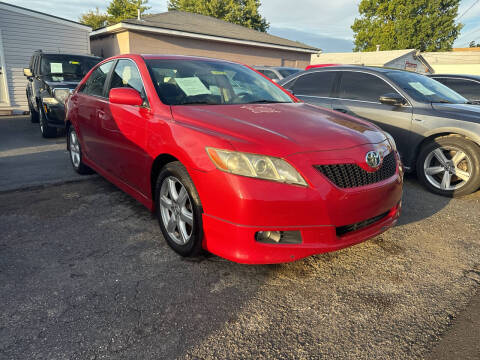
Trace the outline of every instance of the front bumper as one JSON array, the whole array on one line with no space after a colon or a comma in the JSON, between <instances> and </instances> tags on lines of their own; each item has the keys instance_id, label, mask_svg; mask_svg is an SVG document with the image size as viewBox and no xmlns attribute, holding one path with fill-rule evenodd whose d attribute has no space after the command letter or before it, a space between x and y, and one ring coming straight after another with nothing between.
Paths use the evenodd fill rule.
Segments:
<instances>
[{"instance_id":1,"label":"front bumper","mask_svg":"<svg viewBox=\"0 0 480 360\"><path fill-rule=\"evenodd\" d=\"M203 172L189 169L203 205L204 248L212 253L236 262L254 264L287 262L297 260L315 254L338 250L362 242L383 232L395 224L400 215L403 180L402 170L398 165L394 176L378 183L353 189L339 189L320 174L310 165L300 170L311 183L306 187L278 183L228 174L217 170ZM268 244L257 241L255 236L258 231L299 231L301 235L301 244ZM372 223L356 228L356 225L380 215L384 215ZM311 163L310 158L305 161Z\"/></svg>"},{"instance_id":2,"label":"front bumper","mask_svg":"<svg viewBox=\"0 0 480 360\"><path fill-rule=\"evenodd\" d=\"M65 108L63 104L47 105L49 104L42 103L44 113L48 126L59 128L65 128Z\"/></svg>"}]
</instances>

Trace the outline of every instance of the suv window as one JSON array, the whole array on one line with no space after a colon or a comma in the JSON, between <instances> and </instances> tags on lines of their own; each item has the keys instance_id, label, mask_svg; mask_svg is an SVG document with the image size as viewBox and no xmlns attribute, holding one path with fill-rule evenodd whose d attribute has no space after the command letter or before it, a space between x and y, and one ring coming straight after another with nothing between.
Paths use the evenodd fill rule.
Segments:
<instances>
[{"instance_id":1,"label":"suv window","mask_svg":"<svg viewBox=\"0 0 480 360\"><path fill-rule=\"evenodd\" d=\"M109 62L105 63L100 66L92 72L86 81L82 89L80 89L80 92L89 95L104 97L104 93L103 91L105 82L107 78L109 72L113 64L113 60Z\"/></svg>"},{"instance_id":2,"label":"suv window","mask_svg":"<svg viewBox=\"0 0 480 360\"><path fill-rule=\"evenodd\" d=\"M344 71L342 75L338 93L338 97L342 99L357 100L373 102L379 102L379 97L388 93L396 92L392 87L383 80L374 75L358 72Z\"/></svg>"},{"instance_id":3,"label":"suv window","mask_svg":"<svg viewBox=\"0 0 480 360\"><path fill-rule=\"evenodd\" d=\"M434 78L434 79L440 82L468 99L473 99L477 100L480 99L480 83L473 80L453 78Z\"/></svg>"},{"instance_id":4,"label":"suv window","mask_svg":"<svg viewBox=\"0 0 480 360\"><path fill-rule=\"evenodd\" d=\"M296 79L296 80L291 88L294 94L301 95L313 96L326 97L330 97L335 78L338 72L334 71L327 71L323 72L316 72L303 75Z\"/></svg>"},{"instance_id":5,"label":"suv window","mask_svg":"<svg viewBox=\"0 0 480 360\"><path fill-rule=\"evenodd\" d=\"M124 87L136 89L141 95L144 91L144 88L141 76L134 62L126 59L122 59L118 61L112 74L111 81L109 89L114 88L120 88Z\"/></svg>"}]
</instances>

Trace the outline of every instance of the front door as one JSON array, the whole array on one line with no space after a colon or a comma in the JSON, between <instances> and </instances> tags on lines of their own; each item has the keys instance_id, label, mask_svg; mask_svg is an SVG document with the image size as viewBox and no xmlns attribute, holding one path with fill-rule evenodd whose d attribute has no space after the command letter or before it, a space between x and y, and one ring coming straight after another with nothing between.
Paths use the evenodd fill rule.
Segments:
<instances>
[{"instance_id":1,"label":"front door","mask_svg":"<svg viewBox=\"0 0 480 360\"><path fill-rule=\"evenodd\" d=\"M141 106L114 104L107 101L99 110L99 118L98 137L101 141L101 160L104 167L118 178L146 196L150 196L150 178L141 175L147 173L145 168L149 162L146 150L147 124L151 114L147 101ZM136 65L131 59L119 59L113 71L106 93L107 97L110 89L123 87L135 89L146 99L142 78Z\"/></svg>"},{"instance_id":2,"label":"front door","mask_svg":"<svg viewBox=\"0 0 480 360\"><path fill-rule=\"evenodd\" d=\"M409 144L411 136L412 116L412 107L408 104L404 106L393 106L380 103L379 100L380 96L392 93L397 92L393 87L381 78L369 73L350 71L342 71L340 82L334 100L332 100L332 108L340 112L349 114L372 122L392 135L396 141L399 152L406 157L410 151Z\"/></svg>"}]
</instances>

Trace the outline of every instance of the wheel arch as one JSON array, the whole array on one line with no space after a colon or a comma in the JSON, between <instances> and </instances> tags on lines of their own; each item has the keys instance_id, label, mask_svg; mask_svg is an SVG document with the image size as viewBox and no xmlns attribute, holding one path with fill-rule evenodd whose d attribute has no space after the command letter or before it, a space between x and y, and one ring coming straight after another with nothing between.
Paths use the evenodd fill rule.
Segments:
<instances>
[{"instance_id":1,"label":"wheel arch","mask_svg":"<svg viewBox=\"0 0 480 360\"><path fill-rule=\"evenodd\" d=\"M167 164L171 162L178 161L182 162L176 157L168 153L162 153L157 156L154 160L151 167L150 176L150 184L151 198L153 203L155 200L155 189L157 178L162 168Z\"/></svg>"},{"instance_id":2,"label":"wheel arch","mask_svg":"<svg viewBox=\"0 0 480 360\"><path fill-rule=\"evenodd\" d=\"M416 163L421 150L424 145L435 139L439 137L453 136L460 137L464 139L468 140L474 143L480 147L480 136L473 133L469 131L462 129L450 129L436 129L432 132L426 133L424 139L420 142L415 149L414 158L412 162L412 169L414 170L416 167Z\"/></svg>"}]
</instances>

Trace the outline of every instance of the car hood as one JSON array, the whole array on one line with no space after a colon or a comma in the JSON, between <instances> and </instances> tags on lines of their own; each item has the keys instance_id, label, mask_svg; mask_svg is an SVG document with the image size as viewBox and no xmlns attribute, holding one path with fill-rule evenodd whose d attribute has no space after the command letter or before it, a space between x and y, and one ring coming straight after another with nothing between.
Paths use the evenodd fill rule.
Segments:
<instances>
[{"instance_id":1,"label":"car hood","mask_svg":"<svg viewBox=\"0 0 480 360\"><path fill-rule=\"evenodd\" d=\"M442 113L447 116L451 117L455 119L463 120L467 120L473 122L480 123L480 106L472 104L453 104L435 103L431 105L433 109Z\"/></svg>"},{"instance_id":2,"label":"car hood","mask_svg":"<svg viewBox=\"0 0 480 360\"><path fill-rule=\"evenodd\" d=\"M81 80L75 81L50 81L46 80L45 82L49 87L53 89L56 88L64 88L75 89L78 84L80 81Z\"/></svg>"},{"instance_id":3,"label":"car hood","mask_svg":"<svg viewBox=\"0 0 480 360\"><path fill-rule=\"evenodd\" d=\"M323 151L348 148L371 143L379 143L385 140L385 135L372 124L349 116L318 107L302 103L291 103L287 104L254 104L232 105L196 105L172 106L172 113L175 120L188 122L202 128L226 135L238 151L256 152L260 149L272 155L283 156L298 152Z\"/></svg>"}]
</instances>

